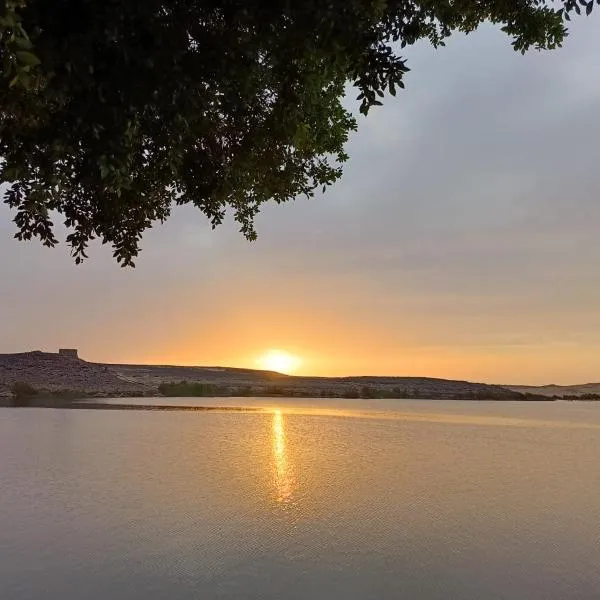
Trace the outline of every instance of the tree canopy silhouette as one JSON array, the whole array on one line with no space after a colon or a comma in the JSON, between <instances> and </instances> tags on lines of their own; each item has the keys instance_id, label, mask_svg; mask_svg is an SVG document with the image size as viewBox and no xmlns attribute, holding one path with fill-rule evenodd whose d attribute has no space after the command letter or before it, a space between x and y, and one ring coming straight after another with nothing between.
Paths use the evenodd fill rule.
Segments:
<instances>
[{"instance_id":1,"label":"tree canopy silhouette","mask_svg":"<svg viewBox=\"0 0 600 600\"><path fill-rule=\"evenodd\" d=\"M255 239L253 220L261 205L268 200L283 202L333 184L341 175L345 142L357 123L341 102L350 85L355 87L364 115L388 93L394 96L408 70L401 49L424 38L437 48L455 31L470 32L486 21L498 24L511 39L515 50L551 49L562 45L571 13L591 12L592 0L355 0L1 0L0 13L0 182L7 184L4 200L14 212L18 239L37 238L47 246L56 245L52 218L62 218L69 231L67 239L77 263L84 259L88 242L96 237L113 246L116 260L132 266L144 231L158 221L166 220L174 204L195 204L216 227L230 209L247 239Z\"/></svg>"}]
</instances>

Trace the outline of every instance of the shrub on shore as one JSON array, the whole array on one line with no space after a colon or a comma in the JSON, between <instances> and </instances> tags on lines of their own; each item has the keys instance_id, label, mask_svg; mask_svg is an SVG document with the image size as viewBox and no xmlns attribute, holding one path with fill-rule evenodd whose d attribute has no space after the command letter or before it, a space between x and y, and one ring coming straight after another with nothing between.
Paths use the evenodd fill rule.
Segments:
<instances>
[{"instance_id":1,"label":"shrub on shore","mask_svg":"<svg viewBox=\"0 0 600 600\"><path fill-rule=\"evenodd\" d=\"M17 381L10 386L10 390L14 398L19 399L31 398L32 397L38 395L39 391L30 384L26 382Z\"/></svg>"},{"instance_id":2,"label":"shrub on shore","mask_svg":"<svg viewBox=\"0 0 600 600\"><path fill-rule=\"evenodd\" d=\"M161 383L158 387L159 392L164 396L173 397L197 397L222 395L216 386L207 383L195 382L188 383L185 380L178 383Z\"/></svg>"},{"instance_id":3,"label":"shrub on shore","mask_svg":"<svg viewBox=\"0 0 600 600\"><path fill-rule=\"evenodd\" d=\"M451 394L420 394L417 389L398 387L379 387L366 385L336 389L289 388L273 385L254 387L248 386L232 387L213 383L180 381L181 382L163 382L157 387L160 394L167 397L244 397L252 396L265 397L311 397L357 399L386 399L429 398L434 397L447 399L466 400L547 400L548 398L532 394L524 395L520 393L493 389L470 390Z\"/></svg>"},{"instance_id":4,"label":"shrub on shore","mask_svg":"<svg viewBox=\"0 0 600 600\"><path fill-rule=\"evenodd\" d=\"M25 406L29 404L33 398L39 394L39 391L30 384L26 382L16 381L10 387L13 403L20 406Z\"/></svg>"}]
</instances>

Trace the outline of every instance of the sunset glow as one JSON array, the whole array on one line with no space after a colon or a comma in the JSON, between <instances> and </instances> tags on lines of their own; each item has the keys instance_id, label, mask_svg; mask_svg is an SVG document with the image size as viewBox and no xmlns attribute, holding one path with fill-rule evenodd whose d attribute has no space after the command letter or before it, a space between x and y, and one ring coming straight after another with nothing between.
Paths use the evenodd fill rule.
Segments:
<instances>
[{"instance_id":1,"label":"sunset glow","mask_svg":"<svg viewBox=\"0 0 600 600\"><path fill-rule=\"evenodd\" d=\"M295 372L301 364L301 360L296 356L284 351L273 349L275 350L269 350L258 359L258 363L261 369L287 374L291 374Z\"/></svg>"}]
</instances>

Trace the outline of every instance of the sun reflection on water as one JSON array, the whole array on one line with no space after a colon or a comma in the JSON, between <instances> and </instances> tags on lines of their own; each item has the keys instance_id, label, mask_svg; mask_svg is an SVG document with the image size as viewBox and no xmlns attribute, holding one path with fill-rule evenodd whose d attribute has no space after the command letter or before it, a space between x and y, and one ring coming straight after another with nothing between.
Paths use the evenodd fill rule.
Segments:
<instances>
[{"instance_id":1,"label":"sun reflection on water","mask_svg":"<svg viewBox=\"0 0 600 600\"><path fill-rule=\"evenodd\" d=\"M272 430L273 442L274 471L276 498L279 503L288 503L293 500L294 482L290 467L286 450L286 444L285 421L281 410L275 410L273 414Z\"/></svg>"}]
</instances>

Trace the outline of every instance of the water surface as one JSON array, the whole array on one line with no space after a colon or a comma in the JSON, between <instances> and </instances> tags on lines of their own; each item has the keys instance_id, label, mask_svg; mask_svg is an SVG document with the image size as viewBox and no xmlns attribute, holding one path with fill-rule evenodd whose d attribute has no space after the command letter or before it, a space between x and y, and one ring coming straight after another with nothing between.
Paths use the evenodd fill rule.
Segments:
<instances>
[{"instance_id":1,"label":"water surface","mask_svg":"<svg viewBox=\"0 0 600 600\"><path fill-rule=\"evenodd\" d=\"M599 598L600 565L600 403L542 403L261 399L200 399L169 399L169 403L262 406L263 412L189 412L4 409L0 410L0 469L2 488L0 515L0 598L8 600L59 598L63 600L229 598L233 599L306 598L392 599Z\"/></svg>"}]
</instances>

